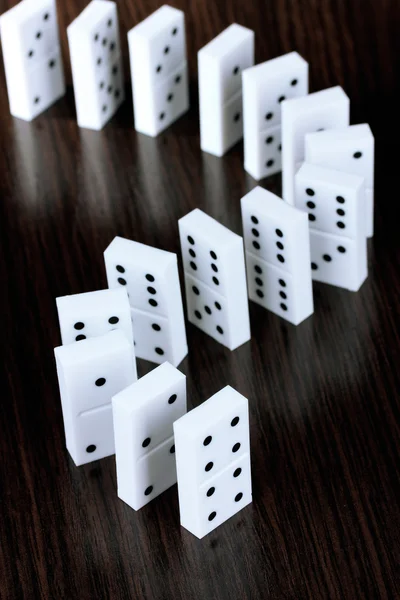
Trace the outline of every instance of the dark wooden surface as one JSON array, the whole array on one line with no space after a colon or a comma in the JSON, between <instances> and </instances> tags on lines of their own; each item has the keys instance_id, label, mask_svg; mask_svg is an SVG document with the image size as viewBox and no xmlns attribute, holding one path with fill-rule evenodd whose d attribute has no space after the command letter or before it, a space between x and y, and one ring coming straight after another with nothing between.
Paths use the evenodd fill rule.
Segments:
<instances>
[{"instance_id":1,"label":"dark wooden surface","mask_svg":"<svg viewBox=\"0 0 400 600\"><path fill-rule=\"evenodd\" d=\"M2 66L0 70L0 205L3 364L5 368L0 414L0 599L35 599L236 600L246 599L330 600L395 599L400 597L399 570L400 544L399 493L399 307L400 301L398 195L398 146L393 125L398 117L399 47L400 3L396 0L236 0L176 2L185 11L192 90L192 110L156 140L134 133L131 98L102 133L78 130L72 92L31 125L9 117ZM311 90L341 84L352 99L352 122L370 122L377 141L376 196L376 236L369 245L370 276L358 294L315 284L315 316L296 328L257 307L251 306L252 341L232 354L191 326L187 329L190 354L181 367L188 377L189 405L196 406L228 383L250 399L254 503L200 542L180 527L176 487L136 513L117 498L113 457L76 469L66 452L53 349L60 343L54 297L107 287L101 252L117 234L179 253L177 219L197 206L241 234L239 199L256 184L243 172L241 144L221 160L200 153L198 129L196 51L233 20L256 30L256 61L265 60L296 49L310 62ZM128 74L126 32L160 5L156 1L126 0L119 2L124 56ZM59 0L60 25L69 85L70 77L65 28L85 6L85 0ZM279 176L262 184L279 193ZM1 0L1 13L15 2ZM140 374L149 370L152 365L140 363Z\"/></svg>"}]
</instances>

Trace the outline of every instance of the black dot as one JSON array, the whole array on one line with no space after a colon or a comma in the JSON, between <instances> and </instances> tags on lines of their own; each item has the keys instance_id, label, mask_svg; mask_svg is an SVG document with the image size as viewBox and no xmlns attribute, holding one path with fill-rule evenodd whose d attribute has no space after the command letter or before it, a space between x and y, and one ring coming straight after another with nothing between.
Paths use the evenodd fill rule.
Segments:
<instances>
[{"instance_id":1,"label":"black dot","mask_svg":"<svg viewBox=\"0 0 400 600\"><path fill-rule=\"evenodd\" d=\"M151 298L148 301L148 302L152 307L156 307L158 306L158 302L155 299Z\"/></svg>"},{"instance_id":2,"label":"black dot","mask_svg":"<svg viewBox=\"0 0 400 600\"><path fill-rule=\"evenodd\" d=\"M311 269L313 270L317 270L318 268L317 264L313 262L311 264Z\"/></svg>"},{"instance_id":3,"label":"black dot","mask_svg":"<svg viewBox=\"0 0 400 600\"><path fill-rule=\"evenodd\" d=\"M77 330L82 330L85 326L83 322L77 322L74 324L74 328Z\"/></svg>"},{"instance_id":4,"label":"black dot","mask_svg":"<svg viewBox=\"0 0 400 600\"><path fill-rule=\"evenodd\" d=\"M282 310L287 311L287 305L283 303L281 303L280 306Z\"/></svg>"},{"instance_id":5,"label":"black dot","mask_svg":"<svg viewBox=\"0 0 400 600\"><path fill-rule=\"evenodd\" d=\"M187 237L187 238L190 244L194 245L195 243L194 239L190 236Z\"/></svg>"},{"instance_id":6,"label":"black dot","mask_svg":"<svg viewBox=\"0 0 400 600\"><path fill-rule=\"evenodd\" d=\"M256 293L259 298L263 298L264 296L264 292L263 294L262 290L258 289L257 288Z\"/></svg>"},{"instance_id":7,"label":"black dot","mask_svg":"<svg viewBox=\"0 0 400 600\"><path fill-rule=\"evenodd\" d=\"M155 350L156 353L161 356L164 355L164 350L158 347L156 347Z\"/></svg>"},{"instance_id":8,"label":"black dot","mask_svg":"<svg viewBox=\"0 0 400 600\"><path fill-rule=\"evenodd\" d=\"M100 65L102 63L102 59L99 57L97 60L97 65Z\"/></svg>"},{"instance_id":9,"label":"black dot","mask_svg":"<svg viewBox=\"0 0 400 600\"><path fill-rule=\"evenodd\" d=\"M108 322L113 325L118 323L119 322L119 318L115 316L109 318Z\"/></svg>"},{"instance_id":10,"label":"black dot","mask_svg":"<svg viewBox=\"0 0 400 600\"><path fill-rule=\"evenodd\" d=\"M150 282L154 282L155 280L154 276L150 274L146 274L145 276L146 280Z\"/></svg>"},{"instance_id":11,"label":"black dot","mask_svg":"<svg viewBox=\"0 0 400 600\"><path fill-rule=\"evenodd\" d=\"M169 449L170 454L174 454L175 452L175 445L173 444L170 449L170 451Z\"/></svg>"},{"instance_id":12,"label":"black dot","mask_svg":"<svg viewBox=\"0 0 400 600\"><path fill-rule=\"evenodd\" d=\"M164 120L165 116L165 114L163 111L161 114L160 112L159 118L160 120Z\"/></svg>"},{"instance_id":13,"label":"black dot","mask_svg":"<svg viewBox=\"0 0 400 600\"><path fill-rule=\"evenodd\" d=\"M237 444L236 442L232 448L232 452L236 453L240 448L241 446L241 444L237 442Z\"/></svg>"},{"instance_id":14,"label":"black dot","mask_svg":"<svg viewBox=\"0 0 400 600\"><path fill-rule=\"evenodd\" d=\"M287 296L285 292L281 291L280 290L279 295L282 299L287 299Z\"/></svg>"},{"instance_id":15,"label":"black dot","mask_svg":"<svg viewBox=\"0 0 400 600\"><path fill-rule=\"evenodd\" d=\"M215 275L212 279L212 280L215 285L219 285L219 281L217 277L216 279Z\"/></svg>"},{"instance_id":16,"label":"black dot","mask_svg":"<svg viewBox=\"0 0 400 600\"><path fill-rule=\"evenodd\" d=\"M236 112L238 113L235 113L234 118L233 117L234 122L238 122L240 119L240 112Z\"/></svg>"},{"instance_id":17,"label":"black dot","mask_svg":"<svg viewBox=\"0 0 400 600\"><path fill-rule=\"evenodd\" d=\"M251 220L254 224L258 224L259 222L257 217L253 216L251 216Z\"/></svg>"},{"instance_id":18,"label":"black dot","mask_svg":"<svg viewBox=\"0 0 400 600\"><path fill-rule=\"evenodd\" d=\"M213 468L213 462L209 462L205 467L205 471L208 472Z\"/></svg>"},{"instance_id":19,"label":"black dot","mask_svg":"<svg viewBox=\"0 0 400 600\"><path fill-rule=\"evenodd\" d=\"M99 387L103 386L106 382L106 379L102 377L103 378L100 378L95 381L95 385Z\"/></svg>"},{"instance_id":20,"label":"black dot","mask_svg":"<svg viewBox=\"0 0 400 600\"><path fill-rule=\"evenodd\" d=\"M278 150L280 153L282 149L282 145L280 143L278 146Z\"/></svg>"},{"instance_id":21,"label":"black dot","mask_svg":"<svg viewBox=\"0 0 400 600\"><path fill-rule=\"evenodd\" d=\"M127 283L125 279L123 278L118 278L117 282L118 280L118 284L119 283L122 285L127 285Z\"/></svg>"},{"instance_id":22,"label":"black dot","mask_svg":"<svg viewBox=\"0 0 400 600\"><path fill-rule=\"evenodd\" d=\"M42 36L42 34L39 30L36 34L36 39L40 39Z\"/></svg>"},{"instance_id":23,"label":"black dot","mask_svg":"<svg viewBox=\"0 0 400 600\"><path fill-rule=\"evenodd\" d=\"M284 245L279 241L275 243L277 244L275 245L279 248L277 249L284 250Z\"/></svg>"},{"instance_id":24,"label":"black dot","mask_svg":"<svg viewBox=\"0 0 400 600\"><path fill-rule=\"evenodd\" d=\"M92 445L90 445L86 448L86 452L89 453L94 453L92 452L96 451L96 445L90 444Z\"/></svg>"},{"instance_id":25,"label":"black dot","mask_svg":"<svg viewBox=\"0 0 400 600\"><path fill-rule=\"evenodd\" d=\"M241 468L236 468L233 474L233 475L235 478L239 476L241 474L242 470Z\"/></svg>"},{"instance_id":26,"label":"black dot","mask_svg":"<svg viewBox=\"0 0 400 600\"><path fill-rule=\"evenodd\" d=\"M311 209L315 209L316 206L314 202L310 201L307 202L307 207Z\"/></svg>"},{"instance_id":27,"label":"black dot","mask_svg":"<svg viewBox=\"0 0 400 600\"><path fill-rule=\"evenodd\" d=\"M281 279L278 280L279 284L283 287L286 287L286 283L285 280Z\"/></svg>"},{"instance_id":28,"label":"black dot","mask_svg":"<svg viewBox=\"0 0 400 600\"><path fill-rule=\"evenodd\" d=\"M336 199L338 203L343 204L345 203L345 199L341 196L337 196Z\"/></svg>"},{"instance_id":29,"label":"black dot","mask_svg":"<svg viewBox=\"0 0 400 600\"><path fill-rule=\"evenodd\" d=\"M208 520L211 521L216 517L216 512L214 511L208 516Z\"/></svg>"},{"instance_id":30,"label":"black dot","mask_svg":"<svg viewBox=\"0 0 400 600\"><path fill-rule=\"evenodd\" d=\"M252 244L255 249L260 250L260 245L257 241L253 241Z\"/></svg>"},{"instance_id":31,"label":"black dot","mask_svg":"<svg viewBox=\"0 0 400 600\"><path fill-rule=\"evenodd\" d=\"M309 213L308 216L309 221L310 221L314 222L316 219L315 215L311 213Z\"/></svg>"},{"instance_id":32,"label":"black dot","mask_svg":"<svg viewBox=\"0 0 400 600\"><path fill-rule=\"evenodd\" d=\"M171 92L169 95L168 93L167 100L169 102L171 102L172 101L174 96L173 95Z\"/></svg>"},{"instance_id":33,"label":"black dot","mask_svg":"<svg viewBox=\"0 0 400 600\"><path fill-rule=\"evenodd\" d=\"M255 237L259 237L259 231L256 229L254 228L250 231L252 231L252 233Z\"/></svg>"},{"instance_id":34,"label":"black dot","mask_svg":"<svg viewBox=\"0 0 400 600\"><path fill-rule=\"evenodd\" d=\"M262 269L259 265L255 265L254 268L254 269L258 274L262 274L263 273Z\"/></svg>"},{"instance_id":35,"label":"black dot","mask_svg":"<svg viewBox=\"0 0 400 600\"><path fill-rule=\"evenodd\" d=\"M99 39L99 34L95 34L94 39L94 40L96 43Z\"/></svg>"},{"instance_id":36,"label":"black dot","mask_svg":"<svg viewBox=\"0 0 400 600\"><path fill-rule=\"evenodd\" d=\"M277 258L279 262L284 263L285 261L284 257L280 254L277 254Z\"/></svg>"},{"instance_id":37,"label":"black dot","mask_svg":"<svg viewBox=\"0 0 400 600\"><path fill-rule=\"evenodd\" d=\"M269 159L266 163L266 168L267 166L269 168L273 166L274 162L274 160L273 159Z\"/></svg>"},{"instance_id":38,"label":"black dot","mask_svg":"<svg viewBox=\"0 0 400 600\"><path fill-rule=\"evenodd\" d=\"M162 330L161 329L160 325L159 325L155 323L153 324L152 325L152 329L158 332L158 331Z\"/></svg>"},{"instance_id":39,"label":"black dot","mask_svg":"<svg viewBox=\"0 0 400 600\"><path fill-rule=\"evenodd\" d=\"M144 448L150 445L151 441L151 439L149 438L145 438L145 439L142 443L142 447Z\"/></svg>"},{"instance_id":40,"label":"black dot","mask_svg":"<svg viewBox=\"0 0 400 600\"><path fill-rule=\"evenodd\" d=\"M192 286L192 290L196 295L200 295L200 293L197 287L196 286Z\"/></svg>"},{"instance_id":41,"label":"black dot","mask_svg":"<svg viewBox=\"0 0 400 600\"><path fill-rule=\"evenodd\" d=\"M32 50L31 49L28 53L28 57L30 58L34 55L34 51Z\"/></svg>"},{"instance_id":42,"label":"black dot","mask_svg":"<svg viewBox=\"0 0 400 600\"><path fill-rule=\"evenodd\" d=\"M110 95L111 94L113 89L111 85L109 85L107 89L107 91Z\"/></svg>"},{"instance_id":43,"label":"black dot","mask_svg":"<svg viewBox=\"0 0 400 600\"><path fill-rule=\"evenodd\" d=\"M153 295L157 293L155 288L151 286L149 286L148 285L147 290L150 294L154 294Z\"/></svg>"},{"instance_id":44,"label":"black dot","mask_svg":"<svg viewBox=\"0 0 400 600\"><path fill-rule=\"evenodd\" d=\"M343 229L345 228L345 224L341 221L338 221L336 224L338 228Z\"/></svg>"},{"instance_id":45,"label":"black dot","mask_svg":"<svg viewBox=\"0 0 400 600\"><path fill-rule=\"evenodd\" d=\"M213 260L217 260L217 256L215 252L211 250L210 253L210 254L213 259Z\"/></svg>"},{"instance_id":46,"label":"black dot","mask_svg":"<svg viewBox=\"0 0 400 600\"><path fill-rule=\"evenodd\" d=\"M326 262L331 262L332 259L330 255L326 254L325 255L324 253L323 258Z\"/></svg>"},{"instance_id":47,"label":"black dot","mask_svg":"<svg viewBox=\"0 0 400 600\"><path fill-rule=\"evenodd\" d=\"M202 317L201 313L197 310L194 311L195 316L199 319L202 319Z\"/></svg>"},{"instance_id":48,"label":"black dot","mask_svg":"<svg viewBox=\"0 0 400 600\"><path fill-rule=\"evenodd\" d=\"M162 68L161 64L160 66L159 64L156 68L156 72L159 73L161 72Z\"/></svg>"},{"instance_id":49,"label":"black dot","mask_svg":"<svg viewBox=\"0 0 400 600\"><path fill-rule=\"evenodd\" d=\"M196 254L194 250L191 248L190 247L189 252L190 256L194 258L196 258Z\"/></svg>"},{"instance_id":50,"label":"black dot","mask_svg":"<svg viewBox=\"0 0 400 600\"><path fill-rule=\"evenodd\" d=\"M261 278L257 277L256 276L255 281L258 286L263 286L263 280Z\"/></svg>"},{"instance_id":51,"label":"black dot","mask_svg":"<svg viewBox=\"0 0 400 600\"><path fill-rule=\"evenodd\" d=\"M271 120L273 118L273 114L274 113L270 112L266 114L265 117L266 120Z\"/></svg>"},{"instance_id":52,"label":"black dot","mask_svg":"<svg viewBox=\"0 0 400 600\"><path fill-rule=\"evenodd\" d=\"M238 424L240 419L239 418L238 416L237 416L233 418L231 422L231 426L234 427Z\"/></svg>"},{"instance_id":53,"label":"black dot","mask_svg":"<svg viewBox=\"0 0 400 600\"><path fill-rule=\"evenodd\" d=\"M215 491L215 487L212 487L208 489L206 493L207 497L211 497L214 493Z\"/></svg>"},{"instance_id":54,"label":"black dot","mask_svg":"<svg viewBox=\"0 0 400 600\"><path fill-rule=\"evenodd\" d=\"M48 64L51 69L55 67L56 63L57 62L53 59L51 59Z\"/></svg>"},{"instance_id":55,"label":"black dot","mask_svg":"<svg viewBox=\"0 0 400 600\"><path fill-rule=\"evenodd\" d=\"M103 105L102 110L104 112L108 111L107 110L107 105Z\"/></svg>"},{"instance_id":56,"label":"black dot","mask_svg":"<svg viewBox=\"0 0 400 600\"><path fill-rule=\"evenodd\" d=\"M46 21L48 21L50 16L49 13L46 12L43 16L43 19Z\"/></svg>"},{"instance_id":57,"label":"black dot","mask_svg":"<svg viewBox=\"0 0 400 600\"><path fill-rule=\"evenodd\" d=\"M100 89L104 89L105 85L105 84L102 80L99 85Z\"/></svg>"},{"instance_id":58,"label":"black dot","mask_svg":"<svg viewBox=\"0 0 400 600\"><path fill-rule=\"evenodd\" d=\"M216 302L214 303L216 308L218 309L216 310L221 310L222 308L219 302Z\"/></svg>"},{"instance_id":59,"label":"black dot","mask_svg":"<svg viewBox=\"0 0 400 600\"><path fill-rule=\"evenodd\" d=\"M233 70L233 75L237 75L239 72L239 66L235 66Z\"/></svg>"},{"instance_id":60,"label":"black dot","mask_svg":"<svg viewBox=\"0 0 400 600\"><path fill-rule=\"evenodd\" d=\"M34 103L37 104L40 102L40 97L35 97L34 99Z\"/></svg>"},{"instance_id":61,"label":"black dot","mask_svg":"<svg viewBox=\"0 0 400 600\"><path fill-rule=\"evenodd\" d=\"M179 84L181 80L181 75L177 75L175 78L175 84Z\"/></svg>"},{"instance_id":62,"label":"black dot","mask_svg":"<svg viewBox=\"0 0 400 600\"><path fill-rule=\"evenodd\" d=\"M106 46L107 44L107 38L103 38L102 43L103 46Z\"/></svg>"},{"instance_id":63,"label":"black dot","mask_svg":"<svg viewBox=\"0 0 400 600\"><path fill-rule=\"evenodd\" d=\"M196 263L195 263L192 261L190 261L190 265L193 270L197 270L197 266Z\"/></svg>"},{"instance_id":64,"label":"black dot","mask_svg":"<svg viewBox=\"0 0 400 600\"><path fill-rule=\"evenodd\" d=\"M212 313L211 309L207 306L204 307L206 313L210 315L212 314Z\"/></svg>"},{"instance_id":65,"label":"black dot","mask_svg":"<svg viewBox=\"0 0 400 600\"><path fill-rule=\"evenodd\" d=\"M293 87L297 85L298 81L297 79L293 79L291 82L291 86L293 86Z\"/></svg>"},{"instance_id":66,"label":"black dot","mask_svg":"<svg viewBox=\"0 0 400 600\"><path fill-rule=\"evenodd\" d=\"M354 153L353 156L356 159L358 159L362 157L362 152L358 151Z\"/></svg>"},{"instance_id":67,"label":"black dot","mask_svg":"<svg viewBox=\"0 0 400 600\"><path fill-rule=\"evenodd\" d=\"M116 268L117 271L121 273L124 273L125 272L125 268L123 266L119 265L117 265Z\"/></svg>"},{"instance_id":68,"label":"black dot","mask_svg":"<svg viewBox=\"0 0 400 600\"><path fill-rule=\"evenodd\" d=\"M339 216L343 216L345 215L345 211L342 209L337 209L336 212Z\"/></svg>"},{"instance_id":69,"label":"black dot","mask_svg":"<svg viewBox=\"0 0 400 600\"><path fill-rule=\"evenodd\" d=\"M112 70L112 72L115 76L118 72L118 67L119 66L115 65Z\"/></svg>"},{"instance_id":70,"label":"black dot","mask_svg":"<svg viewBox=\"0 0 400 600\"><path fill-rule=\"evenodd\" d=\"M169 404L173 404L176 400L177 398L177 394L174 394L169 397L168 402Z\"/></svg>"},{"instance_id":71,"label":"black dot","mask_svg":"<svg viewBox=\"0 0 400 600\"><path fill-rule=\"evenodd\" d=\"M114 93L115 98L119 98L120 94L120 91L118 90L117 89Z\"/></svg>"},{"instance_id":72,"label":"black dot","mask_svg":"<svg viewBox=\"0 0 400 600\"><path fill-rule=\"evenodd\" d=\"M344 253L346 252L346 248L342 246L338 246L337 249L340 253Z\"/></svg>"},{"instance_id":73,"label":"black dot","mask_svg":"<svg viewBox=\"0 0 400 600\"><path fill-rule=\"evenodd\" d=\"M241 493L238 493L235 497L235 502L239 502L242 498L243 497L243 493L239 492Z\"/></svg>"},{"instance_id":74,"label":"black dot","mask_svg":"<svg viewBox=\"0 0 400 600\"><path fill-rule=\"evenodd\" d=\"M112 19L109 19L107 23L108 27L111 27L112 25Z\"/></svg>"},{"instance_id":75,"label":"black dot","mask_svg":"<svg viewBox=\"0 0 400 600\"><path fill-rule=\"evenodd\" d=\"M204 446L208 446L211 442L212 440L212 436L208 436L204 439L203 444Z\"/></svg>"},{"instance_id":76,"label":"black dot","mask_svg":"<svg viewBox=\"0 0 400 600\"><path fill-rule=\"evenodd\" d=\"M77 336L76 336L75 340L78 341L80 341L86 339L86 336L82 334L81 334Z\"/></svg>"},{"instance_id":77,"label":"black dot","mask_svg":"<svg viewBox=\"0 0 400 600\"><path fill-rule=\"evenodd\" d=\"M275 232L277 236L282 238L283 237L283 233L280 229L276 229Z\"/></svg>"},{"instance_id":78,"label":"black dot","mask_svg":"<svg viewBox=\"0 0 400 600\"><path fill-rule=\"evenodd\" d=\"M112 42L110 44L110 51L113 51L115 48L115 44L116 43Z\"/></svg>"},{"instance_id":79,"label":"black dot","mask_svg":"<svg viewBox=\"0 0 400 600\"><path fill-rule=\"evenodd\" d=\"M280 103L286 99L284 95L280 96L278 99L278 103Z\"/></svg>"},{"instance_id":80,"label":"black dot","mask_svg":"<svg viewBox=\"0 0 400 600\"><path fill-rule=\"evenodd\" d=\"M175 36L177 35L178 29L177 27L174 27L172 31L172 35Z\"/></svg>"},{"instance_id":81,"label":"black dot","mask_svg":"<svg viewBox=\"0 0 400 600\"><path fill-rule=\"evenodd\" d=\"M166 54L168 54L170 50L169 46L166 46L164 49L164 54L168 55Z\"/></svg>"},{"instance_id":82,"label":"black dot","mask_svg":"<svg viewBox=\"0 0 400 600\"><path fill-rule=\"evenodd\" d=\"M265 141L266 144L270 144L272 143L274 139L273 136L268 136Z\"/></svg>"},{"instance_id":83,"label":"black dot","mask_svg":"<svg viewBox=\"0 0 400 600\"><path fill-rule=\"evenodd\" d=\"M219 333L222 335L223 333L223 329L218 325L216 328L216 329L218 332Z\"/></svg>"},{"instance_id":84,"label":"black dot","mask_svg":"<svg viewBox=\"0 0 400 600\"><path fill-rule=\"evenodd\" d=\"M211 263L211 267L214 272L218 272L218 267L213 263Z\"/></svg>"},{"instance_id":85,"label":"black dot","mask_svg":"<svg viewBox=\"0 0 400 600\"><path fill-rule=\"evenodd\" d=\"M151 494L153 490L153 486L149 486L149 488L148 486L144 492L144 495L147 496Z\"/></svg>"}]
</instances>

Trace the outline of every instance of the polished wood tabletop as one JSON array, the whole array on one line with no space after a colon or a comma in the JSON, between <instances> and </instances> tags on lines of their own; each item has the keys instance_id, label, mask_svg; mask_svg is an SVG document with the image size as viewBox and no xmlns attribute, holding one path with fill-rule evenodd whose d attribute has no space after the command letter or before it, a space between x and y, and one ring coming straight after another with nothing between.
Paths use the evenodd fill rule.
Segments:
<instances>
[{"instance_id":1,"label":"polished wood tabletop","mask_svg":"<svg viewBox=\"0 0 400 600\"><path fill-rule=\"evenodd\" d=\"M65 29L84 7L87 0L57 0L68 87L66 97L30 124L10 117L2 65L0 69L0 201L3 373L0 415L0 599L13 599L256 600L400 599L400 468L399 338L400 270L398 206L399 154L394 124L398 117L400 3L396 0L217 0L182 0L172 4L185 11L191 87L191 110L156 140L134 132L126 32L161 5L155 0L123 0L119 4L128 101L100 133L77 128ZM376 138L376 235L369 243L369 277L357 294L322 284L314 284L315 314L296 328L252 303L250 309L252 340L232 353L189 324L187 328L189 355L179 368L187 375L189 407L195 407L228 383L249 398L254 503L200 541L180 527L176 485L136 513L117 498L114 457L76 468L66 451L53 348L60 344L55 297L107 287L102 253L116 234L179 253L177 220L197 206L241 235L240 198L257 183L244 172L242 143L221 159L201 153L199 142L196 52L233 21L256 31L256 59L258 63L296 49L310 64L311 91L340 84L351 98L352 123L369 122ZM268 189L280 194L280 175L260 183ZM155 366L138 360L141 375ZM14 0L0 0L1 13L14 4Z\"/></svg>"}]
</instances>

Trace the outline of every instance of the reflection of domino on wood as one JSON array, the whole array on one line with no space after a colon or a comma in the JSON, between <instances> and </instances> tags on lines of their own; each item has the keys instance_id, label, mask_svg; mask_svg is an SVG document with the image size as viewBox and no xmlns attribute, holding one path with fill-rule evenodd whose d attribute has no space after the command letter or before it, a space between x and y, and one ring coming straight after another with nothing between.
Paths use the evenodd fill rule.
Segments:
<instances>
[{"instance_id":1,"label":"reflection of domino on wood","mask_svg":"<svg viewBox=\"0 0 400 600\"><path fill-rule=\"evenodd\" d=\"M296 326L313 313L313 299L310 260L310 248L308 219L304 213L289 205L270 192L260 187L258 186L241 199L243 225L246 255L249 298L260 305L292 323Z\"/></svg>"},{"instance_id":2,"label":"reflection of domino on wood","mask_svg":"<svg viewBox=\"0 0 400 600\"><path fill-rule=\"evenodd\" d=\"M281 104L284 100L307 95L308 91L308 64L296 51L268 61L250 68L243 72L243 106L244 128L244 162L245 170L257 180L281 172Z\"/></svg>"},{"instance_id":3,"label":"reflection of domino on wood","mask_svg":"<svg viewBox=\"0 0 400 600\"><path fill-rule=\"evenodd\" d=\"M67 449L77 466L114 454L115 449L111 400L113 396L136 380L136 371L132 349L132 345L121 330L116 330L101 336L55 348L55 353L63 416Z\"/></svg>"},{"instance_id":4,"label":"reflection of domino on wood","mask_svg":"<svg viewBox=\"0 0 400 600\"><path fill-rule=\"evenodd\" d=\"M169 363L164 363L115 396L112 401L115 438L118 496L136 511L176 483L176 470L173 422L186 413L186 377Z\"/></svg>"},{"instance_id":5,"label":"reflection of domino on wood","mask_svg":"<svg viewBox=\"0 0 400 600\"><path fill-rule=\"evenodd\" d=\"M157 363L167 361L176 366L184 359L188 351L176 254L116 236L104 253L108 284L110 288L125 288L128 294L132 314L136 356Z\"/></svg>"},{"instance_id":6,"label":"reflection of domino on wood","mask_svg":"<svg viewBox=\"0 0 400 600\"><path fill-rule=\"evenodd\" d=\"M71 62L78 125L81 127L99 130L110 120L124 100L124 86L117 11L116 3L106 0L92 0L79 16L75 19L67 29Z\"/></svg>"},{"instance_id":7,"label":"reflection of domino on wood","mask_svg":"<svg viewBox=\"0 0 400 600\"><path fill-rule=\"evenodd\" d=\"M224 153L243 137L242 98L242 71L254 64L254 32L237 24L232 24L198 52L199 93L201 150L221 157Z\"/></svg>"},{"instance_id":8,"label":"reflection of domino on wood","mask_svg":"<svg viewBox=\"0 0 400 600\"><path fill-rule=\"evenodd\" d=\"M202 538L252 502L250 455L248 400L228 385L204 403L177 420L174 425L180 515L181 525L197 537Z\"/></svg>"},{"instance_id":9,"label":"reflection of domino on wood","mask_svg":"<svg viewBox=\"0 0 400 600\"><path fill-rule=\"evenodd\" d=\"M294 177L305 158L305 134L328 129L337 129L349 126L349 114L350 104L349 99L342 89L338 86L301 97L283 101L282 106L282 187L283 199L290 204L294 204Z\"/></svg>"},{"instance_id":10,"label":"reflection of domino on wood","mask_svg":"<svg viewBox=\"0 0 400 600\"><path fill-rule=\"evenodd\" d=\"M250 327L243 245L243 239L200 210L196 209L179 220L179 227L186 291L188 320L210 336L231 350L235 349L250 339Z\"/></svg>"},{"instance_id":11,"label":"reflection of domino on wood","mask_svg":"<svg viewBox=\"0 0 400 600\"><path fill-rule=\"evenodd\" d=\"M365 213L366 221L366 235L372 238L374 227L374 137L368 124L358 124L343 129L331 130L315 133L307 134L305 138L305 158L306 162L365 177L366 187Z\"/></svg>"},{"instance_id":12,"label":"reflection of domino on wood","mask_svg":"<svg viewBox=\"0 0 400 600\"><path fill-rule=\"evenodd\" d=\"M164 5L128 32L128 36L134 111L135 129L140 132L155 137L184 114L189 109L188 74L186 50L184 13L177 9Z\"/></svg>"},{"instance_id":13,"label":"reflection of domino on wood","mask_svg":"<svg viewBox=\"0 0 400 600\"><path fill-rule=\"evenodd\" d=\"M54 0L24 0L0 16L0 30L10 111L13 116L30 121L44 111L65 94L65 86L57 20L56 4Z\"/></svg>"}]
</instances>

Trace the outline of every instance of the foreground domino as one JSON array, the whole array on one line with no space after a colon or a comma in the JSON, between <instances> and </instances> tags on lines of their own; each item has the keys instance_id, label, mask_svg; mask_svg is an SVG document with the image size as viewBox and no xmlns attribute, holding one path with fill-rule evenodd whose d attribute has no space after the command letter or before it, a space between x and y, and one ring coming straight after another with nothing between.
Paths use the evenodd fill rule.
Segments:
<instances>
[{"instance_id":1,"label":"foreground domino","mask_svg":"<svg viewBox=\"0 0 400 600\"><path fill-rule=\"evenodd\" d=\"M189 107L188 82L188 71L186 59L185 24L183 11L164 5L138 25L129 31L128 36L133 98L135 125L135 130L153 137L159 134L187 111Z\"/></svg>"},{"instance_id":2,"label":"foreground domino","mask_svg":"<svg viewBox=\"0 0 400 600\"><path fill-rule=\"evenodd\" d=\"M354 291L358 290L367 277L367 243L365 229L365 179L361 177L314 165L304 163L295 177L295 203L298 208L308 213L310 228L311 264L313 279L319 281Z\"/></svg>"},{"instance_id":3,"label":"foreground domino","mask_svg":"<svg viewBox=\"0 0 400 600\"><path fill-rule=\"evenodd\" d=\"M92 0L79 16L75 19L67 29L71 62L78 126L99 131L115 113L124 99L124 86L117 11L115 2L104 0Z\"/></svg>"},{"instance_id":4,"label":"foreground domino","mask_svg":"<svg viewBox=\"0 0 400 600\"><path fill-rule=\"evenodd\" d=\"M248 400L228 385L204 403L177 420L174 425L180 516L181 525L199 538L202 538L246 506L252 502L250 456Z\"/></svg>"},{"instance_id":5,"label":"foreground domino","mask_svg":"<svg viewBox=\"0 0 400 600\"><path fill-rule=\"evenodd\" d=\"M243 137L242 98L242 88L241 81L242 71L254 64L254 32L237 24L232 24L198 52L199 93L201 149L205 151L220 157L237 142Z\"/></svg>"},{"instance_id":6,"label":"foreground domino","mask_svg":"<svg viewBox=\"0 0 400 600\"><path fill-rule=\"evenodd\" d=\"M133 345L133 338L132 323L128 296L124 289L108 289L60 297L56 299L62 341L63 345L104 334L113 329L121 329L129 342Z\"/></svg>"},{"instance_id":7,"label":"foreground domino","mask_svg":"<svg viewBox=\"0 0 400 600\"><path fill-rule=\"evenodd\" d=\"M284 100L307 95L308 91L308 64L296 51L287 54L252 67L243 72L243 105L244 127L244 169L257 180L278 173L281 169L281 104Z\"/></svg>"},{"instance_id":8,"label":"foreground domino","mask_svg":"<svg viewBox=\"0 0 400 600\"><path fill-rule=\"evenodd\" d=\"M44 111L65 94L65 84L57 21L56 5L54 0L24 0L2 15L0 19L0 33L2 44L10 111L13 116L30 121Z\"/></svg>"},{"instance_id":9,"label":"foreground domino","mask_svg":"<svg viewBox=\"0 0 400 600\"><path fill-rule=\"evenodd\" d=\"M200 210L196 209L179 220L179 230L184 269L188 317L189 321L232 351L250 339L250 328L243 246L243 239Z\"/></svg>"},{"instance_id":10,"label":"foreground domino","mask_svg":"<svg viewBox=\"0 0 400 600\"><path fill-rule=\"evenodd\" d=\"M75 343L55 348L55 354L62 407L67 448L72 458L77 466L114 454L115 450L111 401L113 396L136 380L136 370L133 358L132 346L121 331L112 331L102 336L85 340L78 344Z\"/></svg>"},{"instance_id":11,"label":"foreground domino","mask_svg":"<svg viewBox=\"0 0 400 600\"><path fill-rule=\"evenodd\" d=\"M115 396L112 401L115 438L118 496L136 511L176 483L176 473L175 450L173 432L173 422L186 413L186 377L171 365L167 361Z\"/></svg>"},{"instance_id":12,"label":"foreground domino","mask_svg":"<svg viewBox=\"0 0 400 600\"><path fill-rule=\"evenodd\" d=\"M176 366L184 359L188 352L176 254L116 236L104 253L104 257L109 288L124 287L128 293L134 330L136 356L157 363L167 361Z\"/></svg>"},{"instance_id":13,"label":"foreground domino","mask_svg":"<svg viewBox=\"0 0 400 600\"><path fill-rule=\"evenodd\" d=\"M313 313L312 276L311 278L309 232L307 215L286 203L270 192L260 187L257 187L242 198L241 203L246 256L249 298L262 306L295 325L299 324Z\"/></svg>"},{"instance_id":14,"label":"foreground domino","mask_svg":"<svg viewBox=\"0 0 400 600\"><path fill-rule=\"evenodd\" d=\"M366 203L365 208L366 216L366 237L372 237L374 228L374 137L368 124L359 124L342 129L325 131L305 135L305 160L309 163L331 168L349 173L353 173L365 178L366 184Z\"/></svg>"},{"instance_id":15,"label":"foreground domino","mask_svg":"<svg viewBox=\"0 0 400 600\"><path fill-rule=\"evenodd\" d=\"M294 205L294 176L304 160L305 134L328 129L339 129L349 126L349 112L350 106L349 99L342 89L338 86L302 97L283 101L282 106L282 187L283 199L290 204Z\"/></svg>"}]
</instances>

